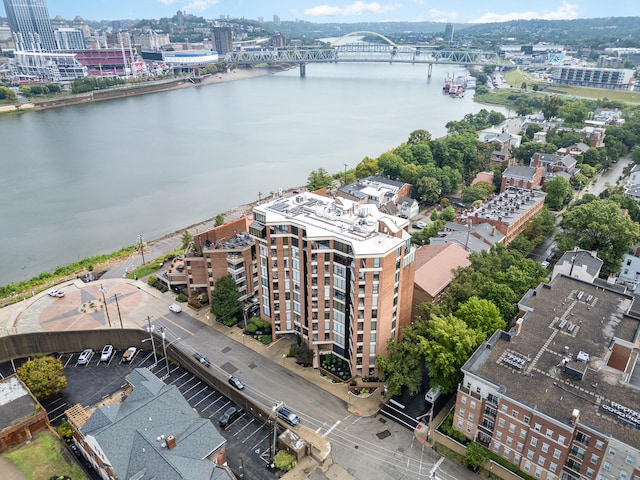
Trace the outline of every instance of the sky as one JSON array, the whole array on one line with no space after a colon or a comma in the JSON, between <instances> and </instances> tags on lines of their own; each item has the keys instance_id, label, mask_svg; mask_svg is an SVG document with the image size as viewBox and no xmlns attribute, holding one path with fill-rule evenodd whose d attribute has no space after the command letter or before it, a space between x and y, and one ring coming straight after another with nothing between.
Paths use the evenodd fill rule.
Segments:
<instances>
[{"instance_id":1,"label":"sky","mask_svg":"<svg viewBox=\"0 0 640 480\"><path fill-rule=\"evenodd\" d=\"M274 14L287 21L300 20L318 23L339 23L405 21L428 21L462 23L476 23L499 22L520 19L543 19L554 20L619 16L640 16L640 3L636 0L618 0L612 3L600 0L539 0L535 1L513 0L458 0L450 4L446 1L435 2L431 0L247 0L109 0L105 1L85 0L48 0L49 13L52 18L59 15L67 20L79 15L87 20L147 19L173 16L179 10L210 19L217 19L222 15L257 20L261 17L266 21L272 21ZM0 15L5 16L4 5L0 2Z\"/></svg>"}]
</instances>

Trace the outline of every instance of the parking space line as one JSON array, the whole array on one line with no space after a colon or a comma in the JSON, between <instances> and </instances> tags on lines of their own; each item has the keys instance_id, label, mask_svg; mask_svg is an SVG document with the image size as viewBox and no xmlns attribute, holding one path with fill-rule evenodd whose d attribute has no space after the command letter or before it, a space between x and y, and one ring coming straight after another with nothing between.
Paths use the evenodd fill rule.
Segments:
<instances>
[{"instance_id":1,"label":"parking space line","mask_svg":"<svg viewBox=\"0 0 640 480\"><path fill-rule=\"evenodd\" d=\"M206 391L209 387L205 385L204 387L188 399L186 400L189 402L195 397L200 394L204 391Z\"/></svg>"},{"instance_id":2,"label":"parking space line","mask_svg":"<svg viewBox=\"0 0 640 480\"><path fill-rule=\"evenodd\" d=\"M194 405L193 408L195 408L201 403L216 393L215 390L213 390L201 400ZM208 386L207 388L209 388Z\"/></svg>"},{"instance_id":3,"label":"parking space line","mask_svg":"<svg viewBox=\"0 0 640 480\"><path fill-rule=\"evenodd\" d=\"M221 407L210 415L209 418L210 418L232 403L233 402L229 401Z\"/></svg>"},{"instance_id":4,"label":"parking space line","mask_svg":"<svg viewBox=\"0 0 640 480\"><path fill-rule=\"evenodd\" d=\"M255 450L259 448L261 444L263 444L266 440L270 439L270 434L268 433L252 447L250 448L251 452L255 452Z\"/></svg>"},{"instance_id":5,"label":"parking space line","mask_svg":"<svg viewBox=\"0 0 640 480\"><path fill-rule=\"evenodd\" d=\"M202 412L208 408L216 404L220 399L221 399L225 397L221 396L219 397L208 405L202 409Z\"/></svg>"},{"instance_id":6,"label":"parking space line","mask_svg":"<svg viewBox=\"0 0 640 480\"><path fill-rule=\"evenodd\" d=\"M69 358L64 364L64 368L66 368L69 363L72 359L73 358L73 354L71 354Z\"/></svg>"},{"instance_id":7,"label":"parking space line","mask_svg":"<svg viewBox=\"0 0 640 480\"><path fill-rule=\"evenodd\" d=\"M255 435L263 430L263 426L262 424L258 424L258 426L255 430L240 443L244 444L245 443Z\"/></svg>"},{"instance_id":8,"label":"parking space line","mask_svg":"<svg viewBox=\"0 0 640 480\"><path fill-rule=\"evenodd\" d=\"M51 408L47 410L48 415L50 415L54 412L62 408L63 410L66 406L67 408L67 404L65 401L63 404L55 408L51 409Z\"/></svg>"},{"instance_id":9,"label":"parking space line","mask_svg":"<svg viewBox=\"0 0 640 480\"><path fill-rule=\"evenodd\" d=\"M187 389L186 391L182 392L183 396L184 396L189 392L195 388L199 385L203 384L201 383L203 382L199 381L197 383Z\"/></svg>"},{"instance_id":10,"label":"parking space line","mask_svg":"<svg viewBox=\"0 0 640 480\"><path fill-rule=\"evenodd\" d=\"M174 385L178 387L176 388L182 389L183 387L186 388L193 388L188 386L191 381L195 381L198 382L194 385L198 385L196 384L201 383L196 377L191 377L179 385Z\"/></svg>"},{"instance_id":11,"label":"parking space line","mask_svg":"<svg viewBox=\"0 0 640 480\"><path fill-rule=\"evenodd\" d=\"M232 435L235 437L238 435L251 425L255 420L252 416L251 419L245 426L244 426L240 429L234 434ZM247 414L246 413L242 415L244 416L243 417Z\"/></svg>"},{"instance_id":12,"label":"parking space line","mask_svg":"<svg viewBox=\"0 0 640 480\"><path fill-rule=\"evenodd\" d=\"M183 374L175 380L170 383L173 385L174 385L174 384L185 376L190 375L188 374L190 373L186 372Z\"/></svg>"}]
</instances>

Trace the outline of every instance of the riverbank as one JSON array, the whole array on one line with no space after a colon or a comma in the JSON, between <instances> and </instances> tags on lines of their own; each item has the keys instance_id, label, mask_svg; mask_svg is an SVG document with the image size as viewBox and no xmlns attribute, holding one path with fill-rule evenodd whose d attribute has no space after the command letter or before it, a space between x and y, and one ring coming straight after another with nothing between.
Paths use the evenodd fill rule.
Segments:
<instances>
[{"instance_id":1,"label":"riverbank","mask_svg":"<svg viewBox=\"0 0 640 480\"><path fill-rule=\"evenodd\" d=\"M8 105L0 107L0 113L15 113L29 111L36 111L73 105L83 104L160 92L189 87L199 87L219 83L243 80L267 75L283 71L283 68L264 67L266 68L237 68L227 72L214 74L198 78L197 81L192 82L189 77L184 77L165 80L152 81L145 83L130 84L124 87L98 91L37 101L15 105Z\"/></svg>"}]
</instances>

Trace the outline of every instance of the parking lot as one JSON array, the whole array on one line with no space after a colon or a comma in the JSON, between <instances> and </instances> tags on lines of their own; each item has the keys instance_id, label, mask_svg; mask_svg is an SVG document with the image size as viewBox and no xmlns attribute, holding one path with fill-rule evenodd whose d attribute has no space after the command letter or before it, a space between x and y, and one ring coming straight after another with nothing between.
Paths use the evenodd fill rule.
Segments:
<instances>
[{"instance_id":1,"label":"parking lot","mask_svg":"<svg viewBox=\"0 0 640 480\"><path fill-rule=\"evenodd\" d=\"M210 419L226 439L227 463L238 478L244 468L245 478L270 479L275 478L266 468L269 458L270 429L245 411L241 416L228 425L226 429L219 427L218 420L229 407L235 404L230 400L185 369L169 363L170 372L167 377L167 362L159 355L157 364L151 351L138 350L131 362L122 362L123 351L116 350L108 362L100 362L100 351L95 352L86 364L78 364L79 352L58 355L64 366L64 373L67 378L68 386L62 393L41 403L48 413L51 424L56 427L63 423L65 419L64 411L78 403L86 407L90 407L112 396L122 395L123 389L127 384L126 377L134 368L147 368L167 384L176 386L190 405L196 410L201 417ZM12 364L8 362L0 365L0 374L6 376L13 373ZM22 365L27 359L14 360L15 369Z\"/></svg>"}]
</instances>

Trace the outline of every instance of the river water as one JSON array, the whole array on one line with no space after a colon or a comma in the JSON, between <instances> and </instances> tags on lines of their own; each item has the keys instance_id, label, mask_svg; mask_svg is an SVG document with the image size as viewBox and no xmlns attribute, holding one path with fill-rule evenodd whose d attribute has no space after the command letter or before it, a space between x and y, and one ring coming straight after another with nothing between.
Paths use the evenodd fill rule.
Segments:
<instances>
[{"instance_id":1,"label":"river water","mask_svg":"<svg viewBox=\"0 0 640 480\"><path fill-rule=\"evenodd\" d=\"M484 107L473 103L471 93L458 100L442 94L442 85L447 72L463 73L462 67L434 66L432 78L428 79L426 65L374 64L307 64L307 77L300 78L298 69L247 80L189 88L110 101L0 117L0 250L1 254L0 285L24 279L86 257L115 250L136 243L139 234L147 241L212 217L236 205L258 200L259 195L305 184L309 171L322 167L332 173L355 167L365 156L375 157L405 141L412 130L427 129L435 138L446 134L445 124Z\"/></svg>"}]
</instances>

